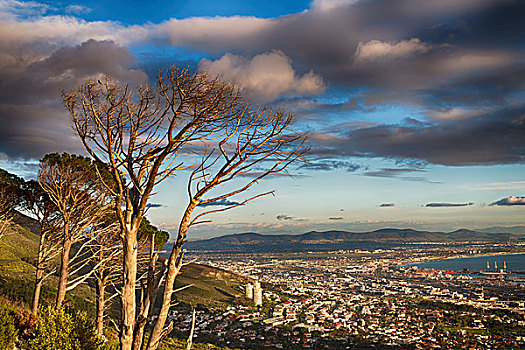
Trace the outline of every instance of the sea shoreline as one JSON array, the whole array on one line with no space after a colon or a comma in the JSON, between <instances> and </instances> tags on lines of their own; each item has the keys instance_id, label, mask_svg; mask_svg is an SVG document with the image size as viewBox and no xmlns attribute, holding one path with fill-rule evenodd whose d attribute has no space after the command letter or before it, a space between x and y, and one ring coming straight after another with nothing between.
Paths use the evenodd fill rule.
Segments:
<instances>
[{"instance_id":1,"label":"sea shoreline","mask_svg":"<svg viewBox=\"0 0 525 350\"><path fill-rule=\"evenodd\" d=\"M403 264L402 266L405 266L419 264L427 262L443 260L460 259L468 258L487 257L505 255L521 255L525 254L525 250L521 252L512 253L504 252L493 253L487 254L464 254L457 256L452 256L443 258L443 257L430 258L422 260L415 261L408 263Z\"/></svg>"}]
</instances>

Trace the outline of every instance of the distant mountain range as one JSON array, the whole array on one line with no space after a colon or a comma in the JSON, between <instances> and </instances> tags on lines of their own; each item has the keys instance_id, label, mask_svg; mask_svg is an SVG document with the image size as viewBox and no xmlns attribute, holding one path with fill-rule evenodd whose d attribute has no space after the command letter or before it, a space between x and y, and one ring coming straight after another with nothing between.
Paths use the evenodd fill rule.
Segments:
<instances>
[{"instance_id":1,"label":"distant mountain range","mask_svg":"<svg viewBox=\"0 0 525 350\"><path fill-rule=\"evenodd\" d=\"M385 228L369 232L358 233L343 231L332 231L318 232L314 231L297 235L292 234L272 235L266 235L254 233L231 234L204 240L185 242L185 248L191 250L208 250L215 251L219 250L232 251L261 252L325 251L334 250L389 248L393 246L405 243L428 242L453 242L478 241L501 242L512 240L520 240L525 241L525 226L495 227L474 230L462 229L450 232L443 232L421 231L410 229ZM37 220L16 211L13 220L37 235L41 233ZM163 250L171 250L172 243L168 243Z\"/></svg>"},{"instance_id":2,"label":"distant mountain range","mask_svg":"<svg viewBox=\"0 0 525 350\"><path fill-rule=\"evenodd\" d=\"M513 226L509 227L490 227L482 229L477 230L481 232L492 233L503 233L501 232L508 233L521 235L525 234L525 226Z\"/></svg>"},{"instance_id":3,"label":"distant mountain range","mask_svg":"<svg viewBox=\"0 0 525 350\"><path fill-rule=\"evenodd\" d=\"M287 234L277 235L266 235L255 233L232 234L199 241L190 241L185 244L185 248L191 250L199 250L256 251L294 251L354 249L369 249L386 248L404 243L427 242L444 242L489 241L493 242L525 239L525 232L519 231L520 226L508 228L489 228L482 230L475 230L462 229L450 232L441 232L421 231L410 229L403 229L387 228L369 232L359 233L340 231L310 232L298 235ZM169 244L164 248L170 250Z\"/></svg>"}]
</instances>

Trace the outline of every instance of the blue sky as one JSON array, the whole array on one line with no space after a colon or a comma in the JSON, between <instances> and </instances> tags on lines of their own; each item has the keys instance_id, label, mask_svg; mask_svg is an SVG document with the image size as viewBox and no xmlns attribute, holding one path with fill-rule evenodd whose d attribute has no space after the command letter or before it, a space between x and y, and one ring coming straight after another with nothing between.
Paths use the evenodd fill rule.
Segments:
<instances>
[{"instance_id":1,"label":"blue sky","mask_svg":"<svg viewBox=\"0 0 525 350\"><path fill-rule=\"evenodd\" d=\"M4 1L0 4L0 144L0 166L26 177L35 177L39 157L49 152L83 152L70 130L70 120L61 102L58 88L72 89L89 77L107 73L119 81L133 85L151 79L158 70L172 64L207 71L239 86L248 102L282 108L295 114L296 128L309 133L310 165L294 167L291 177L278 177L261 182L257 190L275 189L277 194L213 218L213 223L196 227L191 236L197 238L239 232L280 233L335 229L362 231L386 227L444 230L498 226L523 225L525 205L525 26L522 21L525 5L517 0L394 0L234 1ZM150 220L166 229L175 229L184 203L179 193L185 178L183 174L161 185L153 201L162 205L149 211Z\"/></svg>"},{"instance_id":2,"label":"blue sky","mask_svg":"<svg viewBox=\"0 0 525 350\"><path fill-rule=\"evenodd\" d=\"M104 21L109 20L122 22L124 24L142 24L148 22L157 23L174 18L203 17L228 16L236 15L241 16L254 16L268 18L297 13L309 8L309 1L244 1L240 0L234 1L214 1L210 0L182 1L153 0L147 2L118 0L108 1L79 1L75 2L59 1L42 2L57 8L57 13L63 14L68 12L63 10L72 4L79 6L77 14L80 12L82 18L91 21Z\"/></svg>"}]
</instances>

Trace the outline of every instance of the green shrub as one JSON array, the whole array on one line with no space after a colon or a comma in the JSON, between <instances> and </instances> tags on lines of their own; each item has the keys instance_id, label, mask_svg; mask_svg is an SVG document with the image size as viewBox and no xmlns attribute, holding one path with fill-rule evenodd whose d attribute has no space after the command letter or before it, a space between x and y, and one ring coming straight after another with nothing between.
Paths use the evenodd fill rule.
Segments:
<instances>
[{"instance_id":1,"label":"green shrub","mask_svg":"<svg viewBox=\"0 0 525 350\"><path fill-rule=\"evenodd\" d=\"M120 349L120 345L118 341L109 341L101 348L104 350L116 350Z\"/></svg>"},{"instance_id":2,"label":"green shrub","mask_svg":"<svg viewBox=\"0 0 525 350\"><path fill-rule=\"evenodd\" d=\"M0 304L0 349L12 349L15 341L17 337L17 331L14 324L14 319L12 311L8 308Z\"/></svg>"},{"instance_id":3,"label":"green shrub","mask_svg":"<svg viewBox=\"0 0 525 350\"><path fill-rule=\"evenodd\" d=\"M68 313L62 309L55 310L48 307L40 310L39 317L35 333L35 338L30 340L27 344L27 350L98 350L103 349L103 341L98 337L92 324L83 313L72 314Z\"/></svg>"}]
</instances>

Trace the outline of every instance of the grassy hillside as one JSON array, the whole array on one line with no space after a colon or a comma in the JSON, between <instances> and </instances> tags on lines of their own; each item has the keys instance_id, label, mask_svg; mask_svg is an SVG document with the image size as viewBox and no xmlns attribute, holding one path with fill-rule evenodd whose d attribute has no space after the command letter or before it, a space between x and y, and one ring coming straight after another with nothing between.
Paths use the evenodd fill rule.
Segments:
<instances>
[{"instance_id":1,"label":"grassy hillside","mask_svg":"<svg viewBox=\"0 0 525 350\"><path fill-rule=\"evenodd\" d=\"M10 226L10 228L6 234L0 239L0 270L7 272L13 272L22 273L32 271L32 266L30 262L36 255L38 248L38 235L21 226L15 224Z\"/></svg>"},{"instance_id":2,"label":"grassy hillside","mask_svg":"<svg viewBox=\"0 0 525 350\"><path fill-rule=\"evenodd\" d=\"M23 227L13 223L6 235L0 238L0 310L14 310L13 305L17 305L16 310L27 310L31 304L33 292L35 267L33 263L37 253L39 236ZM194 284L195 286L179 293L178 297L183 301L194 304L202 304L207 306L218 305L236 299L225 295L239 295L235 289L241 281L237 276L221 270L197 265L190 265L185 267L177 285ZM82 285L67 294L66 305L73 306L73 309L86 311L90 320L94 320L94 289L86 285ZM53 276L48 279L42 291L42 304L52 305L55 299L57 278ZM186 348L185 340L166 338L162 350ZM210 349L222 349L210 344L194 344L194 348L199 350ZM27 335L23 335L17 342L27 342ZM104 349L114 349L116 345L111 342ZM24 315L21 311L13 311L13 314Z\"/></svg>"},{"instance_id":3,"label":"grassy hillside","mask_svg":"<svg viewBox=\"0 0 525 350\"><path fill-rule=\"evenodd\" d=\"M34 275L35 271L34 262L37 254L39 236L22 226L13 224L7 234L0 239L0 294L14 301L30 305L34 286ZM199 304L206 306L223 306L236 301L242 301L242 294L240 286L245 283L243 278L226 271L202 265L191 264L183 267L182 274L177 278L176 288L189 285L193 286L177 293L177 300L194 305ZM86 285L82 285L68 293L69 297L68 302L92 313L95 293L94 289ZM57 281L56 276L51 276L45 283L43 291L43 302L51 304L55 298Z\"/></svg>"},{"instance_id":4,"label":"grassy hillside","mask_svg":"<svg viewBox=\"0 0 525 350\"><path fill-rule=\"evenodd\" d=\"M39 236L26 228L14 223L10 229L0 240L0 295L12 300L29 306L32 301L35 273L35 268L34 263L37 255ZM93 303L95 294L93 289L86 285L82 285L68 293L66 305L71 305L79 309L86 310L88 314L92 314L94 309ZM56 292L57 278L51 275L44 283L42 294L42 304L51 304L55 298Z\"/></svg>"},{"instance_id":5,"label":"grassy hillside","mask_svg":"<svg viewBox=\"0 0 525 350\"><path fill-rule=\"evenodd\" d=\"M7 307L4 305L20 305L16 308L27 310L31 306L34 284L35 272L34 261L37 254L39 235L17 224L13 224L6 235L0 238L0 308ZM195 264L191 264L184 267L182 273L177 280L176 286L181 287L190 284L194 286L177 293L177 299L183 303L208 307L212 306L219 307L244 301L240 287L244 282L243 278L223 270ZM82 285L67 293L66 304L74 309L86 311L89 319L94 320L94 303L95 293L94 288L87 285ZM41 301L42 305L53 305L56 295L57 278L53 275L43 285ZM162 349L185 349L185 340L166 338ZM222 349L209 344L195 344L194 349Z\"/></svg>"},{"instance_id":6,"label":"grassy hillside","mask_svg":"<svg viewBox=\"0 0 525 350\"><path fill-rule=\"evenodd\" d=\"M176 288L192 285L193 286L176 293L177 300L195 305L200 304L207 306L212 306L219 307L238 302L244 302L241 286L246 283L244 278L226 271L212 267L194 264L183 266L182 273L176 280Z\"/></svg>"},{"instance_id":7,"label":"grassy hillside","mask_svg":"<svg viewBox=\"0 0 525 350\"><path fill-rule=\"evenodd\" d=\"M31 264L36 254L38 247L38 236L30 231L16 224L11 226L7 233L0 239L0 295L1 295L11 300L29 305L31 301L35 267ZM49 289L44 287L44 297L53 297L49 293Z\"/></svg>"}]
</instances>

